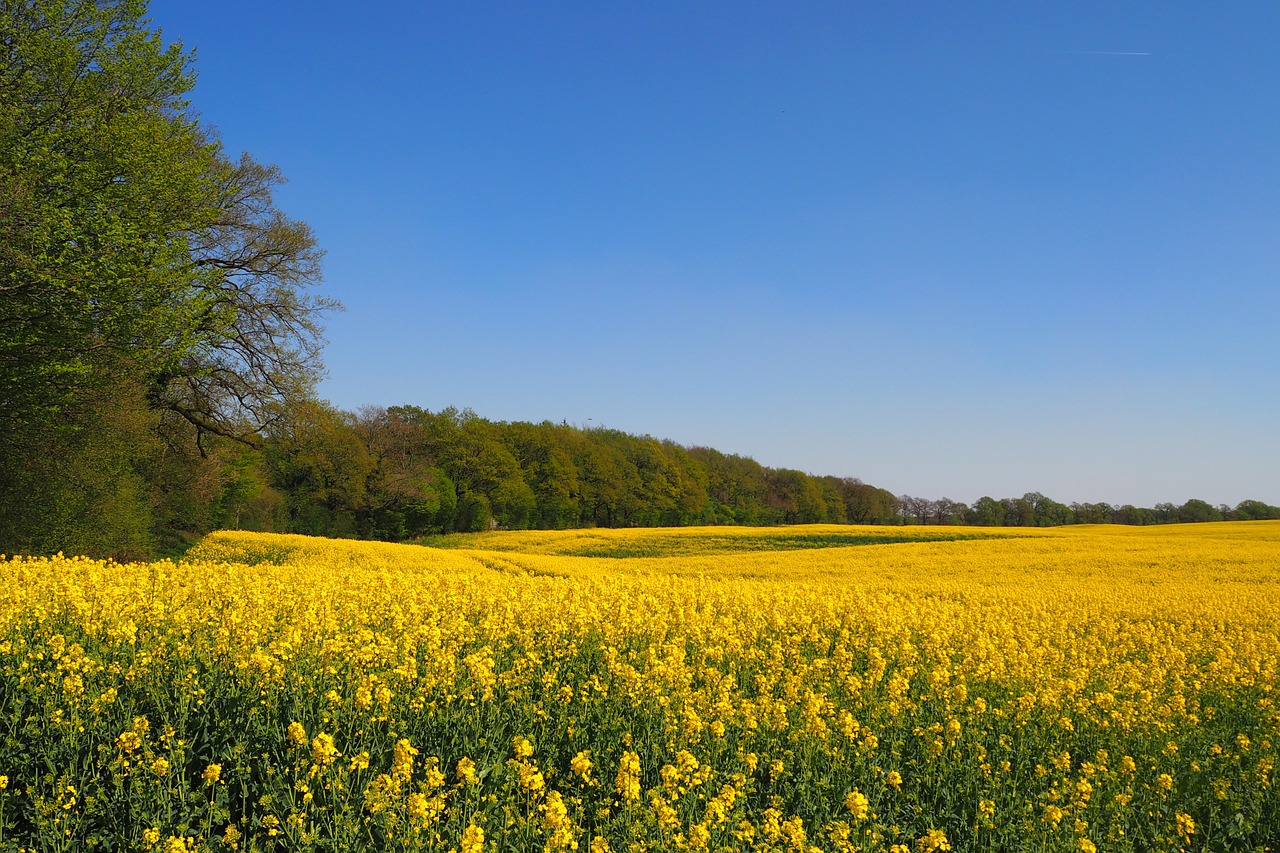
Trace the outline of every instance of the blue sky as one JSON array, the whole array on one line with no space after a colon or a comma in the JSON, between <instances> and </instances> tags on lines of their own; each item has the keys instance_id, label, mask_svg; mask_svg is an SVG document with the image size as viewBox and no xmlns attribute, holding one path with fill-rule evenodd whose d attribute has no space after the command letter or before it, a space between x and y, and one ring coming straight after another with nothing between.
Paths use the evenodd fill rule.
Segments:
<instances>
[{"instance_id":1,"label":"blue sky","mask_svg":"<svg viewBox=\"0 0 1280 853\"><path fill-rule=\"evenodd\" d=\"M602 425L751 456L767 465L861 478L897 492L969 501L1036 490L1062 501L1154 502L1280 500L1280 3L372 3L161 0L150 5L153 23L197 52L194 105L229 147L279 165L291 181L277 196L285 212L312 225L326 253L324 292L347 306L328 322L327 378L320 394L347 410L367 404L470 407L486 418Z\"/></svg>"}]
</instances>

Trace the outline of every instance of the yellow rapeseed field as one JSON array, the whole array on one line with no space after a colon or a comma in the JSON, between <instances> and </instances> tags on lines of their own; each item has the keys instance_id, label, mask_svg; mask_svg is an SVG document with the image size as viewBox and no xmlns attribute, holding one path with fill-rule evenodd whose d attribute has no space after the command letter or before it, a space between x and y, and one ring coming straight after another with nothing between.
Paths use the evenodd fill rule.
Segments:
<instances>
[{"instance_id":1,"label":"yellow rapeseed field","mask_svg":"<svg viewBox=\"0 0 1280 853\"><path fill-rule=\"evenodd\" d=\"M1280 800L1275 781L1280 732L1280 522L1245 522L1148 528L1074 527L1048 530L836 527L501 532L444 538L433 547L226 532L210 535L182 561L124 565L65 557L0 560L0 850L119 850L178 853L200 850L677 851L1019 851L1280 850Z\"/></svg>"}]
</instances>

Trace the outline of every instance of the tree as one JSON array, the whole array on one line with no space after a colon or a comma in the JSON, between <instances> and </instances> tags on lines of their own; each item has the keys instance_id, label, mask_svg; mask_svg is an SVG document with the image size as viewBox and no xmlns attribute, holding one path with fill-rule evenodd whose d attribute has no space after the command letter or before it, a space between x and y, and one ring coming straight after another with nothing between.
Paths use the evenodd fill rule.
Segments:
<instances>
[{"instance_id":1,"label":"tree","mask_svg":"<svg viewBox=\"0 0 1280 853\"><path fill-rule=\"evenodd\" d=\"M250 441L277 416L279 402L309 396L322 370L320 353L324 343L320 321L324 312L340 308L334 301L309 294L305 288L320 282L320 254L309 226L287 218L273 206L273 189L285 181L277 167L261 165L244 153L236 164L217 158L206 177L211 179L219 215L201 227L188 231L189 251L180 271L193 281L185 305L188 322L185 338L161 350L162 359L151 375L152 402L188 420L202 436L209 433Z\"/></svg>"},{"instance_id":2,"label":"tree","mask_svg":"<svg viewBox=\"0 0 1280 853\"><path fill-rule=\"evenodd\" d=\"M23 504L34 527L0 526L0 551L18 540L45 551L76 540L89 552L110 549L41 521L55 516L61 480L89 473L64 471L59 481L33 481L24 475L42 455L71 459L90 443L123 449L131 443L110 430L188 436L203 460L218 436L252 443L288 401L310 394L319 370L320 316L335 305L306 291L319 280L319 253L309 229L275 209L271 192L282 180L279 171L242 155L236 162L226 157L215 134L189 112L186 97L194 80L190 55L176 42L167 46L145 18L145 0L14 0L0 4L0 449L0 516ZM139 450L122 462L121 477L142 477L126 497L142 516L154 502L144 441L131 441ZM138 417L123 423L110 412L120 396L134 400L144 403ZM191 427L185 432L166 420L166 413Z\"/></svg>"},{"instance_id":3,"label":"tree","mask_svg":"<svg viewBox=\"0 0 1280 853\"><path fill-rule=\"evenodd\" d=\"M761 523L764 517L764 503L767 490L764 467L752 458L723 453L712 448L695 447L688 450L689 455L702 465L707 477L708 511L714 523L751 525Z\"/></svg>"},{"instance_id":4,"label":"tree","mask_svg":"<svg viewBox=\"0 0 1280 853\"><path fill-rule=\"evenodd\" d=\"M338 536L355 534L357 513L365 504L367 486L374 467L374 461L356 429L355 416L318 401L303 401L283 413L271 428L266 454L273 482L285 493L290 531L304 534Z\"/></svg>"},{"instance_id":5,"label":"tree","mask_svg":"<svg viewBox=\"0 0 1280 853\"><path fill-rule=\"evenodd\" d=\"M50 428L7 434L0 452L0 554L36 554L63 551L69 554L91 553L123 560L147 557L155 545L152 532L154 516L145 476L150 465L162 455L140 388L122 382L94 389L95 397L73 426L60 431Z\"/></svg>"},{"instance_id":6,"label":"tree","mask_svg":"<svg viewBox=\"0 0 1280 853\"><path fill-rule=\"evenodd\" d=\"M892 521L897 509L897 498L892 492L866 484L856 478L842 478L840 487L848 522L856 524L887 523Z\"/></svg>"},{"instance_id":7,"label":"tree","mask_svg":"<svg viewBox=\"0 0 1280 853\"><path fill-rule=\"evenodd\" d=\"M1115 509L1113 515L1114 521L1119 524L1141 526L1155 523L1155 516L1153 510L1134 506L1130 504L1125 504Z\"/></svg>"},{"instance_id":8,"label":"tree","mask_svg":"<svg viewBox=\"0 0 1280 853\"><path fill-rule=\"evenodd\" d=\"M1184 503L1178 511L1178 521L1186 523L1206 522L1223 520L1221 512L1203 500L1192 499Z\"/></svg>"},{"instance_id":9,"label":"tree","mask_svg":"<svg viewBox=\"0 0 1280 853\"><path fill-rule=\"evenodd\" d=\"M662 440L661 445L663 453L670 461L675 475L676 495L676 510L668 520L674 525L702 523L708 520L708 499L709 475L701 461L691 454L682 446L670 440Z\"/></svg>"},{"instance_id":10,"label":"tree","mask_svg":"<svg viewBox=\"0 0 1280 853\"><path fill-rule=\"evenodd\" d=\"M825 507L825 515L824 522L832 524L843 524L848 523L848 516L845 504L841 478L833 476L823 476L817 480L822 496L822 500Z\"/></svg>"},{"instance_id":11,"label":"tree","mask_svg":"<svg viewBox=\"0 0 1280 853\"><path fill-rule=\"evenodd\" d=\"M1034 524L1034 511L1031 502L1025 498L1004 498L1001 502L1004 512L1003 525L1008 526L1030 526Z\"/></svg>"},{"instance_id":12,"label":"tree","mask_svg":"<svg viewBox=\"0 0 1280 853\"><path fill-rule=\"evenodd\" d=\"M965 513L968 508L965 504L944 497L935 501L931 501L929 505L931 519L935 524L944 525L958 524L963 523Z\"/></svg>"},{"instance_id":13,"label":"tree","mask_svg":"<svg viewBox=\"0 0 1280 853\"><path fill-rule=\"evenodd\" d=\"M618 445L637 473L639 482L634 494L638 504L636 514L632 521L640 526L668 526L678 523L680 515L681 479L680 473L659 442L650 436L637 437L617 432Z\"/></svg>"},{"instance_id":14,"label":"tree","mask_svg":"<svg viewBox=\"0 0 1280 853\"><path fill-rule=\"evenodd\" d=\"M269 485L265 460L262 454L244 446L230 446L231 457L228 461L217 501L213 505L214 516L213 527L264 531L276 530L284 510L284 498Z\"/></svg>"},{"instance_id":15,"label":"tree","mask_svg":"<svg viewBox=\"0 0 1280 853\"><path fill-rule=\"evenodd\" d=\"M771 523L802 524L818 523L827 515L820 484L806 473L791 469L766 469L765 478L767 489L765 496L765 508L772 512Z\"/></svg>"},{"instance_id":16,"label":"tree","mask_svg":"<svg viewBox=\"0 0 1280 853\"><path fill-rule=\"evenodd\" d=\"M639 475L634 466L614 443L600 440L610 432L597 429L580 433L581 440L574 442L571 453L575 469L578 473L579 491L578 499L581 510L581 524L585 526L621 526L630 523L637 506L636 493L640 484Z\"/></svg>"},{"instance_id":17,"label":"tree","mask_svg":"<svg viewBox=\"0 0 1280 853\"><path fill-rule=\"evenodd\" d=\"M1004 524L1004 507L1001 502L989 496L984 496L975 501L967 517L969 523L982 526L1000 526Z\"/></svg>"},{"instance_id":18,"label":"tree","mask_svg":"<svg viewBox=\"0 0 1280 853\"><path fill-rule=\"evenodd\" d=\"M926 498L903 494L899 499L903 518L914 518L917 524L926 525L933 511L933 502Z\"/></svg>"},{"instance_id":19,"label":"tree","mask_svg":"<svg viewBox=\"0 0 1280 853\"><path fill-rule=\"evenodd\" d=\"M561 529L571 527L577 523L580 511L577 496L580 492L577 471L569 454L560 441L559 429L552 424L512 423L503 430L503 439L518 461L525 480L535 497L535 509L531 526L546 529Z\"/></svg>"},{"instance_id":20,"label":"tree","mask_svg":"<svg viewBox=\"0 0 1280 853\"><path fill-rule=\"evenodd\" d=\"M1115 510L1110 504L1103 502L1097 503L1072 503L1070 507L1076 523L1085 524L1103 524L1112 523Z\"/></svg>"},{"instance_id":21,"label":"tree","mask_svg":"<svg viewBox=\"0 0 1280 853\"><path fill-rule=\"evenodd\" d=\"M1271 506L1261 501L1251 499L1240 502L1232 512L1233 517L1244 520L1280 519L1280 507Z\"/></svg>"},{"instance_id":22,"label":"tree","mask_svg":"<svg viewBox=\"0 0 1280 853\"><path fill-rule=\"evenodd\" d=\"M1023 495L1023 500L1030 504L1032 511L1032 523L1036 526L1056 526L1068 524L1072 519L1072 513L1070 507L1046 497L1042 494L1037 492L1030 492Z\"/></svg>"},{"instance_id":23,"label":"tree","mask_svg":"<svg viewBox=\"0 0 1280 853\"><path fill-rule=\"evenodd\" d=\"M183 112L192 77L179 44L165 50L139 19L144 6L137 2L99 3L88 0L30 0L0 5L0 186L3 199L0 261L0 367L0 416L29 423L42 414L62 414L86 386L99 384L103 370L148 357L183 336L180 302L189 282L173 272L185 262L185 245L168 237L217 215L202 177L217 160L217 153Z\"/></svg>"},{"instance_id":24,"label":"tree","mask_svg":"<svg viewBox=\"0 0 1280 853\"><path fill-rule=\"evenodd\" d=\"M362 502L358 509L357 529L361 535L380 539L399 540L454 530L456 499L456 486L439 467L428 446L428 432L422 417L429 414L415 407L382 408L365 406L356 416L354 429L369 455L371 463Z\"/></svg>"}]
</instances>

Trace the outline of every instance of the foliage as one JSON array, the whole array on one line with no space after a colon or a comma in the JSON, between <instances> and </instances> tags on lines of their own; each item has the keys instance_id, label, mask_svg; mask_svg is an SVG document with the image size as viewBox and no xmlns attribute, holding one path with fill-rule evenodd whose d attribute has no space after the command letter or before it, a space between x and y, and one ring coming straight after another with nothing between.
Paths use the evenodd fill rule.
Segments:
<instances>
[{"instance_id":1,"label":"foliage","mask_svg":"<svg viewBox=\"0 0 1280 853\"><path fill-rule=\"evenodd\" d=\"M565 424L488 421L469 411L450 408L435 412L409 405L347 413L317 401L305 401L283 411L268 431L264 449L273 484L290 505L288 527L293 532L402 540L463 531L589 527L682 526L710 523L768 524L891 520L895 505L893 494L849 478L819 477L792 470L766 468L751 459L602 428L580 429Z\"/></svg>"},{"instance_id":2,"label":"foliage","mask_svg":"<svg viewBox=\"0 0 1280 853\"><path fill-rule=\"evenodd\" d=\"M283 181L276 168L225 155L213 132L189 113L186 97L194 79L190 56L177 41L166 46L146 19L143 0L22 0L0 4L0 447L0 515L26 512L23 524L0 524L0 548L48 551L75 546L97 553L132 554L181 530L207 531L220 477L205 461L225 453L221 440L253 441L283 403L309 394L319 370L320 313L333 305L306 292L318 279L318 252L309 229L275 209L271 191ZM121 545L116 521L85 516L69 528L66 490L87 480L89 496L105 494L138 533ZM90 466L110 447L110 463L101 471ZM194 491L176 497L174 482L190 482ZM53 477L31 477L27 472L53 467ZM178 452L158 457L149 452L157 445ZM176 470L176 458L192 460L185 470ZM130 417L114 412L123 398Z\"/></svg>"},{"instance_id":3,"label":"foliage","mask_svg":"<svg viewBox=\"0 0 1280 853\"><path fill-rule=\"evenodd\" d=\"M1096 504L1065 505L1034 491L1019 498L981 498L971 506L945 498L900 497L859 480L765 467L751 458L603 428L582 429L563 423L491 422L470 411L448 408L435 412L408 405L349 413L309 400L285 412L268 433L265 449L275 485L291 507L286 529L300 533L356 536L400 541L494 528L507 530L727 525L840 524L951 525L1049 527L1078 523L1148 524L1187 521L1280 517L1280 510L1258 501L1243 501L1237 510L1210 507L1202 501L1144 509Z\"/></svg>"}]
</instances>

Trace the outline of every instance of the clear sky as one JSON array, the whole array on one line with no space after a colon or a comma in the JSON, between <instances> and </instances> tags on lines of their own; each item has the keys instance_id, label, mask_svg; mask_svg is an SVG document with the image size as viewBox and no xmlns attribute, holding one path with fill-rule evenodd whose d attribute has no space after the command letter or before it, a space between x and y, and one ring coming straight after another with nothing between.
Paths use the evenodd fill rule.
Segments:
<instances>
[{"instance_id":1,"label":"clear sky","mask_svg":"<svg viewBox=\"0 0 1280 853\"><path fill-rule=\"evenodd\" d=\"M968 501L1039 491L1062 502L1280 501L1280 2L1027 3L385 2L156 0L152 21L197 53L194 104L229 147L279 165L290 180L277 199L287 214L310 223L326 251L324 291L348 308L328 321L326 398L348 410L367 404L469 407L488 419L600 425L751 456L766 465L853 477L902 493Z\"/></svg>"}]
</instances>

